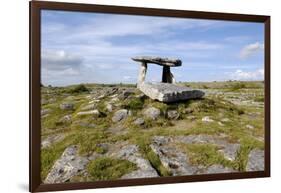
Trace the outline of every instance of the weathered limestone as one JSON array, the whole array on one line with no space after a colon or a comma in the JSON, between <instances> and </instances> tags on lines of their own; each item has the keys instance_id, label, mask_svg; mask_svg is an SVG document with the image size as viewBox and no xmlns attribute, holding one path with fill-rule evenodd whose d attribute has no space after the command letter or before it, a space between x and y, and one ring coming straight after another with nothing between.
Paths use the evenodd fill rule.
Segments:
<instances>
[{"instance_id":1,"label":"weathered limestone","mask_svg":"<svg viewBox=\"0 0 281 193\"><path fill-rule=\"evenodd\" d=\"M168 145L167 141L169 141L169 139L162 138L160 137L159 139L155 138L154 137L153 142L150 146L150 147L154 153L158 156L162 164L173 176L184 175L191 175L196 173L198 169L197 167L190 164L189 161L188 155L187 155L183 152L182 152L177 148L173 146Z\"/></svg>"},{"instance_id":2,"label":"weathered limestone","mask_svg":"<svg viewBox=\"0 0 281 193\"><path fill-rule=\"evenodd\" d=\"M140 178L144 178L159 177L156 171L151 165L149 161L143 158L139 151L139 149L137 145L128 145L124 147L122 147L122 149L116 155L118 158L125 159L137 165L138 169L132 172L121 177L123 179Z\"/></svg>"},{"instance_id":3,"label":"weathered limestone","mask_svg":"<svg viewBox=\"0 0 281 193\"><path fill-rule=\"evenodd\" d=\"M141 62L140 71L139 72L138 79L138 83L141 83L145 81L145 78L147 70L147 64L145 62Z\"/></svg>"},{"instance_id":4,"label":"weathered limestone","mask_svg":"<svg viewBox=\"0 0 281 193\"><path fill-rule=\"evenodd\" d=\"M60 158L56 161L51 170L44 181L44 183L48 184L51 183L61 183L66 182L72 177L79 174L79 172L83 171L88 163L89 161L87 158L79 156L78 153L78 147L73 145L65 149L65 150Z\"/></svg>"},{"instance_id":5,"label":"weathered limestone","mask_svg":"<svg viewBox=\"0 0 281 193\"><path fill-rule=\"evenodd\" d=\"M248 162L246 167L246 171L264 171L264 152L263 150L255 149L251 151L248 156Z\"/></svg>"},{"instance_id":6,"label":"weathered limestone","mask_svg":"<svg viewBox=\"0 0 281 193\"><path fill-rule=\"evenodd\" d=\"M204 92L197 90L193 90L189 88L181 86L175 85L175 78L171 72L170 67L174 67L181 66L182 62L178 59L172 59L156 57L141 56L139 57L135 57L131 59L141 63L139 72L138 79L137 87L146 95L155 100L158 100L164 102L174 102L182 100L192 99L199 98L203 97ZM151 63L163 66L162 83L145 83L145 79L147 68L147 63Z\"/></svg>"},{"instance_id":7,"label":"weathered limestone","mask_svg":"<svg viewBox=\"0 0 281 193\"><path fill-rule=\"evenodd\" d=\"M194 90L187 87L177 85L173 84L161 83L143 83L138 85L140 86L138 87L141 91L152 99L157 100L163 102L175 102L189 99L193 99L200 98L204 96L204 92L203 92L199 90Z\"/></svg>"}]
</instances>

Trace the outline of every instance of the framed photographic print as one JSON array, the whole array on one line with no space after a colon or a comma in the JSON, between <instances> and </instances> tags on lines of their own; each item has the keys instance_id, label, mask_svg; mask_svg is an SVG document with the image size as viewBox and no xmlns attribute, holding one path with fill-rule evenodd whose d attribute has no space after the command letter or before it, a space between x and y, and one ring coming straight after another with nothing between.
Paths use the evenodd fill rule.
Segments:
<instances>
[{"instance_id":1,"label":"framed photographic print","mask_svg":"<svg viewBox=\"0 0 281 193\"><path fill-rule=\"evenodd\" d=\"M266 177L270 176L270 16L159 9L81 4L33 1L30 4L30 191L52 191L78 189L187 182Z\"/></svg>"}]
</instances>

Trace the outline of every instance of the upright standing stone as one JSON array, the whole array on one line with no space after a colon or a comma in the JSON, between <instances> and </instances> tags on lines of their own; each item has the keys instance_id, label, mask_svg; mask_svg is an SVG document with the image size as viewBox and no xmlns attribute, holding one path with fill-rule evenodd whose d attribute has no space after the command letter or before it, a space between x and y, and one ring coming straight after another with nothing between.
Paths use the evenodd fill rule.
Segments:
<instances>
[{"instance_id":1,"label":"upright standing stone","mask_svg":"<svg viewBox=\"0 0 281 193\"><path fill-rule=\"evenodd\" d=\"M138 77L138 83L141 83L145 81L145 78L147 70L147 63L143 62L141 62L141 65Z\"/></svg>"}]
</instances>

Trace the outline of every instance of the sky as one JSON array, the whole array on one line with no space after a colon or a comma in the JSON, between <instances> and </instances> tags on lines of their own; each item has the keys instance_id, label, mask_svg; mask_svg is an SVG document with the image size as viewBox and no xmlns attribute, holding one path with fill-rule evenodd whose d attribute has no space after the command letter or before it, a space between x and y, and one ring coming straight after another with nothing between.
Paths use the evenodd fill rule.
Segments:
<instances>
[{"instance_id":1,"label":"sky","mask_svg":"<svg viewBox=\"0 0 281 193\"><path fill-rule=\"evenodd\" d=\"M170 68L177 82L195 82L235 80L264 80L264 23L240 22L163 17L140 16L113 14L89 13L47 10L42 10L41 15L41 77L43 85L61 86L84 83L136 83L139 69L139 64L130 59L136 56L155 56L177 58L182 60L182 66ZM148 64L146 81L161 81L162 75L162 67L154 64Z\"/></svg>"}]
</instances>

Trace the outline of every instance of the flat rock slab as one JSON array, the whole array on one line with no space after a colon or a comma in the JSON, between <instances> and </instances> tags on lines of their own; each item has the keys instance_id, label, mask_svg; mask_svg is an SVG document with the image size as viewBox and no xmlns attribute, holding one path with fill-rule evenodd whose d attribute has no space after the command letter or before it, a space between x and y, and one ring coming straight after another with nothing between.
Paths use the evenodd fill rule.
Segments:
<instances>
[{"instance_id":1,"label":"flat rock slab","mask_svg":"<svg viewBox=\"0 0 281 193\"><path fill-rule=\"evenodd\" d=\"M156 100L163 102L174 102L186 100L191 99L196 99L201 98L204 96L204 92L200 90L197 90L191 89L187 87L177 85L168 83L143 83L138 85L139 89L146 95L151 98L151 99Z\"/></svg>"},{"instance_id":2,"label":"flat rock slab","mask_svg":"<svg viewBox=\"0 0 281 193\"><path fill-rule=\"evenodd\" d=\"M264 171L264 152L263 150L255 149L251 151L248 156L248 162L246 167L246 171Z\"/></svg>"},{"instance_id":3,"label":"flat rock slab","mask_svg":"<svg viewBox=\"0 0 281 193\"><path fill-rule=\"evenodd\" d=\"M153 142L150 146L152 150L159 158L162 164L165 168L169 170L173 176L186 175L191 175L196 173L198 169L197 167L191 165L189 162L188 156L175 147L166 145L164 146L157 144L157 142Z\"/></svg>"},{"instance_id":4,"label":"flat rock slab","mask_svg":"<svg viewBox=\"0 0 281 193\"><path fill-rule=\"evenodd\" d=\"M238 172L236 171L231 168L225 167L223 165L215 164L217 165L213 165L205 169L202 169L204 170L198 172L198 174L211 174L226 173L231 173Z\"/></svg>"},{"instance_id":5,"label":"flat rock slab","mask_svg":"<svg viewBox=\"0 0 281 193\"><path fill-rule=\"evenodd\" d=\"M152 167L148 160L144 159L140 153L137 145L129 145L122 147L122 148L115 156L121 159L125 159L137 165L138 169L121 177L122 179L141 178L146 178L157 177L159 176L155 169Z\"/></svg>"},{"instance_id":6,"label":"flat rock slab","mask_svg":"<svg viewBox=\"0 0 281 193\"><path fill-rule=\"evenodd\" d=\"M159 158L163 166L171 172L173 176L184 175L189 175L196 174L199 168L189 163L189 156L185 153L183 152L179 149L174 146L172 146L173 140L172 138L163 136L156 136L153 138L153 142L150 146L152 150Z\"/></svg>"},{"instance_id":7,"label":"flat rock slab","mask_svg":"<svg viewBox=\"0 0 281 193\"><path fill-rule=\"evenodd\" d=\"M48 184L51 183L61 183L69 181L72 177L78 175L79 173L80 172L84 170L89 161L87 158L79 156L78 153L78 147L74 145L72 145L65 149L65 150L60 158L56 161L51 170L44 181L44 183Z\"/></svg>"},{"instance_id":8,"label":"flat rock slab","mask_svg":"<svg viewBox=\"0 0 281 193\"><path fill-rule=\"evenodd\" d=\"M229 143L227 140L223 139L208 135L190 135L188 136L178 136L173 139L175 141L173 142L178 142L186 144L213 144L219 147L220 148L219 152L222 153L227 160L234 161L239 150L241 145L236 143Z\"/></svg>"}]
</instances>

